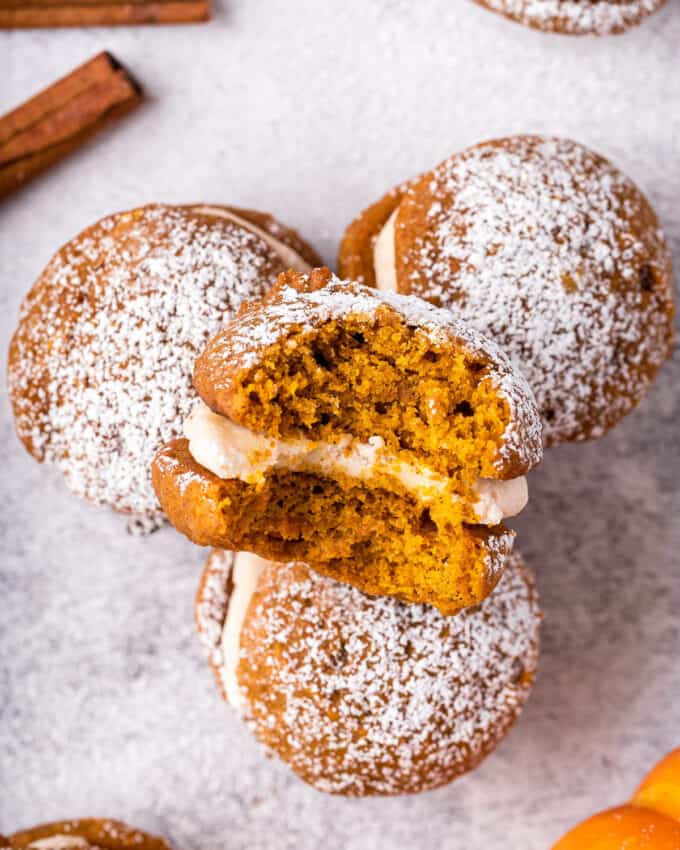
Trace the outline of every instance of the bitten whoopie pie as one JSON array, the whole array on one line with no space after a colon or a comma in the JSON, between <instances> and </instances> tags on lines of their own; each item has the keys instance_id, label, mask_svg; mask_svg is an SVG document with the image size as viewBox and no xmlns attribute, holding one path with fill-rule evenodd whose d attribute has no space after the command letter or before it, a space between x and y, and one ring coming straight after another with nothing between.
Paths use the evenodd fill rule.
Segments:
<instances>
[{"instance_id":1,"label":"bitten whoopie pie","mask_svg":"<svg viewBox=\"0 0 680 850\"><path fill-rule=\"evenodd\" d=\"M233 315L243 300L264 295L279 273L290 267L304 270L319 262L315 254L296 234L266 214L226 207L153 205L106 217L70 241L54 256L24 302L9 352L9 388L19 437L35 459L59 467L71 491L88 500L143 517L160 518L160 509L150 481L149 465L155 451L168 440L181 434L183 422L196 401L191 382L193 362L209 338Z\"/></svg>"},{"instance_id":2,"label":"bitten whoopie pie","mask_svg":"<svg viewBox=\"0 0 680 850\"><path fill-rule=\"evenodd\" d=\"M326 268L305 275L293 272L282 275L271 299L251 304L211 340L196 362L194 385L201 399L185 423L185 438L171 442L154 458L153 479L160 502L174 526L198 544L251 552L276 561L302 560L326 575L351 583L368 593L430 603L446 613L480 602L498 582L514 539L502 520L519 512L528 500L525 475L541 458L541 427L531 390L496 346L443 311L417 298L386 294L335 278Z\"/></svg>"},{"instance_id":3,"label":"bitten whoopie pie","mask_svg":"<svg viewBox=\"0 0 680 850\"><path fill-rule=\"evenodd\" d=\"M498 12L511 19L543 31L576 35L603 35L619 34L638 24L645 18L665 5L666 0L475 0L481 5L493 11Z\"/></svg>"},{"instance_id":4,"label":"bitten whoopie pie","mask_svg":"<svg viewBox=\"0 0 680 850\"><path fill-rule=\"evenodd\" d=\"M129 827L119 821L104 819L76 819L65 821L48 823L15 833L7 837L0 837L0 847L16 850L171 850L170 846L160 838Z\"/></svg>"},{"instance_id":5,"label":"bitten whoopie pie","mask_svg":"<svg viewBox=\"0 0 680 850\"><path fill-rule=\"evenodd\" d=\"M432 606L405 604L389 597L371 598L351 586L320 575L303 564L275 565L249 554L214 551L209 558L197 597L196 621L221 693L246 721L257 738L299 776L322 792L354 796L407 794L435 788L474 768L499 742L516 719L528 697L536 668L540 614L532 576L516 551L495 592L479 606L445 618Z\"/></svg>"},{"instance_id":6,"label":"bitten whoopie pie","mask_svg":"<svg viewBox=\"0 0 680 850\"><path fill-rule=\"evenodd\" d=\"M545 445L599 437L635 407L672 351L674 341L671 254L650 204L634 184L608 161L574 141L533 136L516 136L480 144L454 155L425 175L395 189L359 216L347 229L339 254L340 273L388 291L416 294L451 311L453 315L494 339L526 376L534 391L543 420Z\"/></svg>"}]
</instances>

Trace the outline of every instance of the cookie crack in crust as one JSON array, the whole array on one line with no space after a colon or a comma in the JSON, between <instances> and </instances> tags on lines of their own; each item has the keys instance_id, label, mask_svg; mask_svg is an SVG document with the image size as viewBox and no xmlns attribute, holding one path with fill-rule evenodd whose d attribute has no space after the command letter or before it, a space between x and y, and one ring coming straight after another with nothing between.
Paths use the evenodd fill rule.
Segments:
<instances>
[{"instance_id":1,"label":"cookie crack in crust","mask_svg":"<svg viewBox=\"0 0 680 850\"><path fill-rule=\"evenodd\" d=\"M192 417L186 440L171 444L156 456L153 479L161 502L176 527L198 543L251 552L279 561L302 560L328 575L351 582L367 592L433 604L449 612L480 601L495 587L514 537L499 520L522 509L527 495L522 477L541 457L540 422L528 387L494 346L419 299L382 295L365 287L339 282L325 269L308 276L283 275L275 296L264 305L253 305L212 340L197 362L194 382L204 403L205 430Z\"/></svg>"}]
</instances>

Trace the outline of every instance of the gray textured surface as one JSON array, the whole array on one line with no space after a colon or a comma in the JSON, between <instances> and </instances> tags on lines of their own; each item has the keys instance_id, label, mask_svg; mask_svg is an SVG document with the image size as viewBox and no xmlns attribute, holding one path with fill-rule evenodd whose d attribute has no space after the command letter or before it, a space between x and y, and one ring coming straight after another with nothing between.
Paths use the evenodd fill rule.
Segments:
<instances>
[{"instance_id":1,"label":"gray textured surface","mask_svg":"<svg viewBox=\"0 0 680 850\"><path fill-rule=\"evenodd\" d=\"M190 609L203 554L167 529L144 540L126 536L124 520L71 499L59 481L28 458L15 440L5 396L0 425L6 455L2 475L0 599L0 830L13 830L42 820L75 815L109 815L164 832L183 850L382 849L394 850L544 848L575 820L626 796L652 761L680 742L678 699L680 688L680 537L678 485L680 364L669 364L641 409L602 442L553 450L532 480L533 501L520 523L523 550L538 572L546 618L541 672L532 701L514 732L477 772L446 789L406 800L348 801L322 797L267 760L221 704L193 633ZM3 358L20 299L58 244L103 214L151 200L222 201L270 209L300 228L332 261L342 228L352 215L394 182L436 162L457 148L498 134L531 130L569 134L612 157L648 192L664 223L680 267L680 95L677 66L680 23L679 0L628 36L603 40L571 40L532 33L461 0L225 0L212 25L192 28L0 33L0 113L105 46L135 70L151 95L145 108L0 207L0 318Z\"/></svg>"}]
</instances>

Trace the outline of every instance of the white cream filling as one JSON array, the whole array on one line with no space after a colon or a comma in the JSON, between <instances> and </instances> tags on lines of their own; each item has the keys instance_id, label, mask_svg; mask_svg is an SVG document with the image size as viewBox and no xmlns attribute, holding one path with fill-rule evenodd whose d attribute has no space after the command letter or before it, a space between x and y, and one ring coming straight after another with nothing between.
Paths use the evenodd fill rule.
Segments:
<instances>
[{"instance_id":1,"label":"white cream filling","mask_svg":"<svg viewBox=\"0 0 680 850\"><path fill-rule=\"evenodd\" d=\"M206 205L196 207L197 211L223 218L230 220L258 236L276 252L286 266L299 272L308 273L312 268L300 255L287 245L274 237L269 233L243 218L228 211L220 208Z\"/></svg>"},{"instance_id":2,"label":"white cream filling","mask_svg":"<svg viewBox=\"0 0 680 850\"><path fill-rule=\"evenodd\" d=\"M239 551L235 556L231 574L232 582L232 591L229 598L220 644L221 656L220 674L223 687L229 703L236 711L243 712L245 699L238 683L237 670L240 657L240 637L248 607L255 591L260 574L267 562L253 554Z\"/></svg>"},{"instance_id":3,"label":"white cream filling","mask_svg":"<svg viewBox=\"0 0 680 850\"><path fill-rule=\"evenodd\" d=\"M80 836L72 835L55 835L34 841L28 847L37 850L64 850L64 848L73 848L77 847L88 848L91 846L87 840Z\"/></svg>"},{"instance_id":4,"label":"white cream filling","mask_svg":"<svg viewBox=\"0 0 680 850\"><path fill-rule=\"evenodd\" d=\"M374 270L377 288L382 291L389 292L397 292L395 232L395 223L399 209L398 205L378 235L374 243L373 254Z\"/></svg>"},{"instance_id":5,"label":"white cream filling","mask_svg":"<svg viewBox=\"0 0 680 850\"><path fill-rule=\"evenodd\" d=\"M510 480L490 479L481 478L476 481L474 490L477 496L477 501L474 506L474 510L482 520L483 524L492 526L501 523L504 519L519 515L528 502L528 486L526 477L521 476Z\"/></svg>"},{"instance_id":6,"label":"white cream filling","mask_svg":"<svg viewBox=\"0 0 680 850\"><path fill-rule=\"evenodd\" d=\"M303 439L279 440L256 433L218 414L217 415L200 400L184 424L184 433L189 442L190 455L200 464L220 478L241 480L247 483L258 483L270 469L311 470L329 476L337 472L367 481L377 474L384 474L397 480L407 490L415 494L426 505L448 488L449 479L424 465L404 462L386 452L383 439L377 435L364 442L358 442L349 434L336 443ZM504 518L518 514L528 502L528 490L525 477L509 480L479 479L474 486L478 499L473 508L481 525L496 525Z\"/></svg>"}]
</instances>

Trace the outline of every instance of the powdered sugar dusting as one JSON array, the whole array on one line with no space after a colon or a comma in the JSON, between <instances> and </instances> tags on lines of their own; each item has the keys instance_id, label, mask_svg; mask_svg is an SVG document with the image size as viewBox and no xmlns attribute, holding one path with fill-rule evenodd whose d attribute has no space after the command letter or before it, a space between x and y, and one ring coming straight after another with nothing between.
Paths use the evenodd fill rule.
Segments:
<instances>
[{"instance_id":1,"label":"powdered sugar dusting","mask_svg":"<svg viewBox=\"0 0 680 850\"><path fill-rule=\"evenodd\" d=\"M145 846L152 847L156 850L169 850L168 846L163 840L134 829L119 821L107 819L75 819L66 821L43 824L15 834L11 840L30 850L76 850L78 848L90 848L90 850L101 850L101 843L111 848L131 848Z\"/></svg>"},{"instance_id":2,"label":"powdered sugar dusting","mask_svg":"<svg viewBox=\"0 0 680 850\"><path fill-rule=\"evenodd\" d=\"M605 35L622 32L663 6L666 0L479 0L482 4L493 10L509 16L537 28L547 30L557 30L571 34L588 34Z\"/></svg>"},{"instance_id":3,"label":"powdered sugar dusting","mask_svg":"<svg viewBox=\"0 0 680 850\"><path fill-rule=\"evenodd\" d=\"M371 598L348 586L317 575L302 565L273 565L263 575L244 632L240 678L247 688L248 671L256 662L269 668L268 687L251 691L249 721L256 735L283 748L292 767L324 792L360 795L366 793L386 794L421 790L448 782L471 767L499 741L526 701L536 663L540 616L532 581L516 554L496 591L478 607L447 618L425 605L407 605L388 598ZM222 562L223 578L230 567L228 553ZM207 629L202 636L210 647Z\"/></svg>"},{"instance_id":4,"label":"powdered sugar dusting","mask_svg":"<svg viewBox=\"0 0 680 850\"><path fill-rule=\"evenodd\" d=\"M235 562L235 553L223 550L213 550L209 556L196 600L195 617L200 638L209 653L211 663L219 667L223 664L221 640L229 599L229 578Z\"/></svg>"},{"instance_id":5,"label":"powdered sugar dusting","mask_svg":"<svg viewBox=\"0 0 680 850\"><path fill-rule=\"evenodd\" d=\"M261 296L284 266L273 250L254 234L228 220L198 218L189 209L155 206L106 218L70 242L55 256L23 306L9 374L19 436L30 442L34 455L60 468L73 492L94 502L111 504L120 510L155 517L161 513L151 484L149 465L157 447L178 436L196 398L191 383L194 360L208 339L231 317L244 299Z\"/></svg>"},{"instance_id":6,"label":"powdered sugar dusting","mask_svg":"<svg viewBox=\"0 0 680 850\"><path fill-rule=\"evenodd\" d=\"M493 534L488 535L485 540L486 558L486 570L487 580L491 586L496 586L505 569L508 567L508 563L513 551L514 541L517 533L513 530L503 526L501 531L497 531Z\"/></svg>"},{"instance_id":7,"label":"powdered sugar dusting","mask_svg":"<svg viewBox=\"0 0 680 850\"><path fill-rule=\"evenodd\" d=\"M451 309L455 315L496 340L528 378L543 416L546 442L595 436L630 410L642 394L654 371L667 358L672 337L668 275L670 260L662 232L637 188L617 169L582 146L567 140L516 137L477 146L450 158L433 171L426 189L428 231L411 240L401 257L414 291ZM423 184L415 184L402 200L403 210L422 204ZM396 238L402 225L397 217Z\"/></svg>"},{"instance_id":8,"label":"powdered sugar dusting","mask_svg":"<svg viewBox=\"0 0 680 850\"><path fill-rule=\"evenodd\" d=\"M497 462L498 469L503 467L508 457L519 457L529 467L539 462L542 455L540 418L537 413L533 394L522 373L513 367L508 358L495 343L467 324L453 317L450 311L435 307L418 297L382 292L360 284L344 282L333 276L324 288L308 292L301 292L290 286L281 286L275 299L263 307L255 307L233 321L219 339L211 341L211 355L231 362L238 361L240 368L249 369L257 365L265 349L282 341L293 331L305 333L332 319L341 321L351 316L372 318L380 308L386 305L402 316L409 325L428 336L434 345L462 344L472 355L482 356L489 362L488 371L500 394L508 403L511 414ZM234 379L233 370L226 370L219 378L221 387L227 388Z\"/></svg>"}]
</instances>

